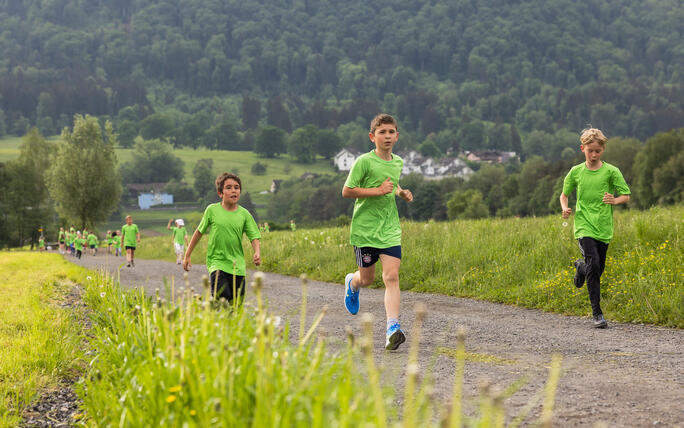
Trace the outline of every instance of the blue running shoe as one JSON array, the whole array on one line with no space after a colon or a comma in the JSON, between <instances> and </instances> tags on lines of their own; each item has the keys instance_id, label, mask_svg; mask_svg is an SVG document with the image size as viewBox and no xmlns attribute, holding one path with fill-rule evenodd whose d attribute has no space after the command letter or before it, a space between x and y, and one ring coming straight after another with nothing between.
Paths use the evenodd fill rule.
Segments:
<instances>
[{"instance_id":1,"label":"blue running shoe","mask_svg":"<svg viewBox=\"0 0 684 428\"><path fill-rule=\"evenodd\" d=\"M359 291L361 290L353 291L351 285L352 283L353 273L351 273L346 275L345 280L345 296L344 300L345 306L349 313L353 315L357 314L360 306L359 301Z\"/></svg>"},{"instance_id":2,"label":"blue running shoe","mask_svg":"<svg viewBox=\"0 0 684 428\"><path fill-rule=\"evenodd\" d=\"M385 348L388 350L395 350L406 340L405 336L398 323L396 323L387 328L386 339L386 343Z\"/></svg>"}]
</instances>

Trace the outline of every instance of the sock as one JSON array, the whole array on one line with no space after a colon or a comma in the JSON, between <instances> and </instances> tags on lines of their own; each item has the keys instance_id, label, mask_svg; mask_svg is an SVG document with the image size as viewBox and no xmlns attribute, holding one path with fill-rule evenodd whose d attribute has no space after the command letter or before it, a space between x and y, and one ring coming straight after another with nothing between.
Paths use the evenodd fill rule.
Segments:
<instances>
[{"instance_id":1,"label":"sock","mask_svg":"<svg viewBox=\"0 0 684 428\"><path fill-rule=\"evenodd\" d=\"M351 287L350 287L353 292L358 292L360 287L354 285L353 280L353 278L351 282Z\"/></svg>"},{"instance_id":2,"label":"sock","mask_svg":"<svg viewBox=\"0 0 684 428\"><path fill-rule=\"evenodd\" d=\"M387 321L387 328L389 329L392 325L397 324L399 323L398 318L388 318Z\"/></svg>"}]
</instances>

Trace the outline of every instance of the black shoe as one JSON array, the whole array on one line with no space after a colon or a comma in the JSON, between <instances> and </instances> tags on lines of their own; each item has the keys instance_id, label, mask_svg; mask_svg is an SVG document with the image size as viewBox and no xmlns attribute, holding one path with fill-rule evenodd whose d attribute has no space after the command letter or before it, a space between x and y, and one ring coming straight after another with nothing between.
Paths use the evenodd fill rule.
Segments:
<instances>
[{"instance_id":1,"label":"black shoe","mask_svg":"<svg viewBox=\"0 0 684 428\"><path fill-rule=\"evenodd\" d=\"M593 317L593 324L595 328L607 328L608 325L607 322L602 314Z\"/></svg>"},{"instance_id":2,"label":"black shoe","mask_svg":"<svg viewBox=\"0 0 684 428\"><path fill-rule=\"evenodd\" d=\"M575 268L576 272L573 279L574 285L578 288L582 288L585 282L586 276L583 271L582 267L583 263L583 259L577 259L574 263Z\"/></svg>"},{"instance_id":3,"label":"black shoe","mask_svg":"<svg viewBox=\"0 0 684 428\"><path fill-rule=\"evenodd\" d=\"M129 263L127 263L127 267L131 267L131 264Z\"/></svg>"}]
</instances>

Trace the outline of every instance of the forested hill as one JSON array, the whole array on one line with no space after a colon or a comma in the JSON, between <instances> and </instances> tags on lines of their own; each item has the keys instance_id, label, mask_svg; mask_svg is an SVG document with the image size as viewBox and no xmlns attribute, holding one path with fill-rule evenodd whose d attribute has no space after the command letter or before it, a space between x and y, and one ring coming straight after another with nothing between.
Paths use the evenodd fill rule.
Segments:
<instances>
[{"instance_id":1,"label":"forested hill","mask_svg":"<svg viewBox=\"0 0 684 428\"><path fill-rule=\"evenodd\" d=\"M114 118L115 125L134 127L149 114L164 115L165 123L178 131L172 137L190 143L193 126L209 127L228 121L239 131L270 123L289 132L308 123L324 128L334 128L385 111L397 114L410 143L419 144L429 137L441 150L486 147L515 150L521 138L534 130L552 134L562 130L578 131L588 123L606 129L608 134L643 138L684 124L684 8L680 0L541 0L525 1L481 0L346 0L0 0L0 133L23 133L28 125L37 124L45 134L70 124L75 111Z\"/></svg>"}]
</instances>

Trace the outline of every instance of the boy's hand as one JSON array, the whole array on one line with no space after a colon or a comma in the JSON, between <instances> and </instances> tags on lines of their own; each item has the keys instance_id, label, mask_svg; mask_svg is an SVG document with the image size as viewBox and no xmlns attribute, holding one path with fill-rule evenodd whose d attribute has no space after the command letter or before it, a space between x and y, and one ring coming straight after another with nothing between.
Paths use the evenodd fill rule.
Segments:
<instances>
[{"instance_id":1,"label":"boy's hand","mask_svg":"<svg viewBox=\"0 0 684 428\"><path fill-rule=\"evenodd\" d=\"M603 197L603 202L607 204L615 205L615 198L613 194L606 192Z\"/></svg>"},{"instance_id":2,"label":"boy's hand","mask_svg":"<svg viewBox=\"0 0 684 428\"><path fill-rule=\"evenodd\" d=\"M571 208L567 208L562 210L562 218L566 219L572 214L572 210Z\"/></svg>"},{"instance_id":3,"label":"boy's hand","mask_svg":"<svg viewBox=\"0 0 684 428\"><path fill-rule=\"evenodd\" d=\"M260 254L259 252L255 252L253 258L254 263L257 267L258 266L261 264L261 259Z\"/></svg>"},{"instance_id":4,"label":"boy's hand","mask_svg":"<svg viewBox=\"0 0 684 428\"><path fill-rule=\"evenodd\" d=\"M190 258L184 258L182 264L183 268L185 271L189 271L191 266L191 263Z\"/></svg>"},{"instance_id":5,"label":"boy's hand","mask_svg":"<svg viewBox=\"0 0 684 428\"><path fill-rule=\"evenodd\" d=\"M394 188L394 186L389 176L378 188L379 189L381 193L379 194L384 195L392 192Z\"/></svg>"},{"instance_id":6,"label":"boy's hand","mask_svg":"<svg viewBox=\"0 0 684 428\"><path fill-rule=\"evenodd\" d=\"M402 189L398 194L401 198L407 202L411 202L413 201L413 197L411 191L407 189Z\"/></svg>"}]
</instances>

